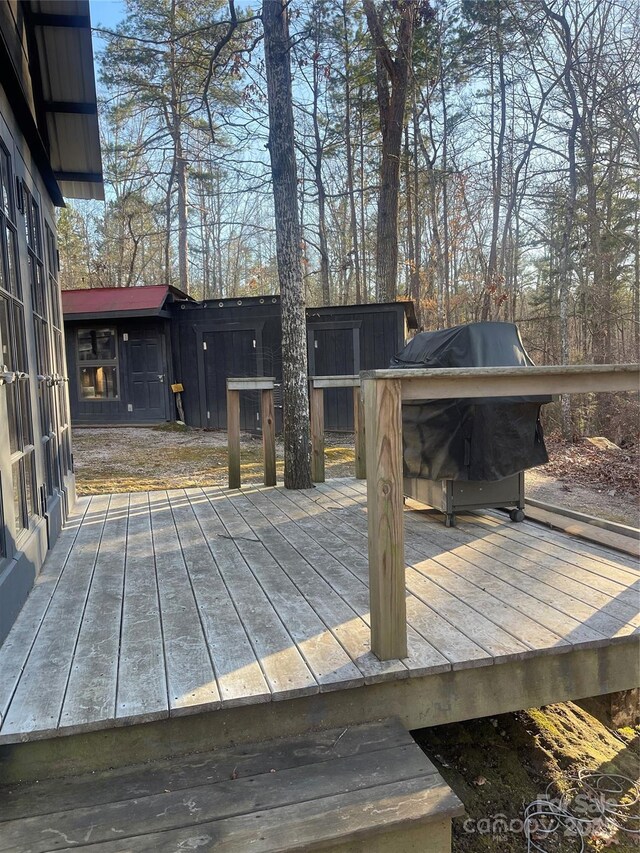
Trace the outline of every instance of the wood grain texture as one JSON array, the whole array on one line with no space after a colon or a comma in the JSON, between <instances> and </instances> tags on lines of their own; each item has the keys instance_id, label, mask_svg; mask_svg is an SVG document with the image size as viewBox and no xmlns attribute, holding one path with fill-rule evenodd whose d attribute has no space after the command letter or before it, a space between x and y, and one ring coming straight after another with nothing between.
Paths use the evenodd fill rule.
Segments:
<instances>
[{"instance_id":1,"label":"wood grain texture","mask_svg":"<svg viewBox=\"0 0 640 853\"><path fill-rule=\"evenodd\" d=\"M401 383L394 379L380 381L364 380L363 387L365 404L367 476L368 541L372 644L372 651L382 660L407 657L404 561L404 525L403 521Z\"/></svg>"},{"instance_id":2,"label":"wood grain texture","mask_svg":"<svg viewBox=\"0 0 640 853\"><path fill-rule=\"evenodd\" d=\"M276 486L276 451L275 418L273 388L267 390L262 390L261 395L261 413L263 444L264 470L264 484L267 486Z\"/></svg>"},{"instance_id":3,"label":"wood grain texture","mask_svg":"<svg viewBox=\"0 0 640 853\"><path fill-rule=\"evenodd\" d=\"M395 380L402 382L402 400L413 400L505 396L598 392L635 391L640 384L640 364L624 364L620 365L582 365L526 367L457 368L401 370L390 369L365 371L361 373L362 380L375 381Z\"/></svg>"},{"instance_id":4,"label":"wood grain texture","mask_svg":"<svg viewBox=\"0 0 640 853\"><path fill-rule=\"evenodd\" d=\"M325 462L324 455L325 451L324 432L324 391L311 383L309 394L310 406L311 451L311 475L313 483L321 483L325 481Z\"/></svg>"},{"instance_id":5,"label":"wood grain texture","mask_svg":"<svg viewBox=\"0 0 640 853\"><path fill-rule=\"evenodd\" d=\"M463 808L434 766L397 720L387 720L328 732L228 749L169 762L154 762L143 769L112 771L90 777L69 778L42 786L53 798L47 801L35 784L22 789L21 813L16 811L19 800L0 788L0 800L8 800L0 835L0 853L37 853L73 849L146 851L209 848L233 850L305 850L326 847L349 849L356 841L373 850L403 850L402 846L388 846L406 830L434 825L433 839L442 838L441 827ZM421 833L421 842L432 837Z\"/></svg>"},{"instance_id":6,"label":"wood grain texture","mask_svg":"<svg viewBox=\"0 0 640 853\"><path fill-rule=\"evenodd\" d=\"M365 425L364 404L363 395L360 386L356 386L353 391L354 409L354 432L355 454L355 475L356 479L366 479L366 436Z\"/></svg>"},{"instance_id":7,"label":"wood grain texture","mask_svg":"<svg viewBox=\"0 0 640 853\"><path fill-rule=\"evenodd\" d=\"M228 484L230 489L235 489L240 488L241 484L240 467L240 399L238 390L232 390L227 388L227 425L228 447Z\"/></svg>"},{"instance_id":8,"label":"wood grain texture","mask_svg":"<svg viewBox=\"0 0 640 853\"><path fill-rule=\"evenodd\" d=\"M62 735L84 737L91 732L104 738L132 723L162 725L209 710L238 736L229 716L257 705L254 725L277 727L277 712L266 711L272 699L303 703L320 693L312 719L340 721L331 709L368 706L355 689L411 681L440 684L440 678L464 670L477 691L491 669L518 665L516 693L528 701L590 695L588 691L628 689L634 665L612 679L609 651L626 661L639 626L637 560L531 522L512 524L504 514L486 511L460 514L457 528L444 529L439 515L408 502L403 514L407 652L404 658L381 661L371 650L367 498L364 483L346 477L300 491L260 486L233 492L210 488L92 498L59 539L0 654L0 698L6 713L0 729L0 743L11 744ZM440 710L406 718L426 724L445 721L448 714L495 713L487 695L480 705L461 694ZM529 678L542 659L561 679L545 693L529 689ZM592 653L585 671L572 672L576 653Z\"/></svg>"}]
</instances>

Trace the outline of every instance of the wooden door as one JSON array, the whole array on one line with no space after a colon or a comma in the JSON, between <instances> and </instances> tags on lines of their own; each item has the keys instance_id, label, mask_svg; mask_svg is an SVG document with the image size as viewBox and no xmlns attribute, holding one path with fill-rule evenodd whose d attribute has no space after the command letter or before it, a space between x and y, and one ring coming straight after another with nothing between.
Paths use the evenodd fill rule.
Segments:
<instances>
[{"instance_id":1,"label":"wooden door","mask_svg":"<svg viewBox=\"0 0 640 853\"><path fill-rule=\"evenodd\" d=\"M328 376L351 375L359 373L359 329L352 326L328 326L309 329L308 337L310 374L316 376ZM352 431L354 427L353 420L353 393L351 388L347 389L324 390L325 431Z\"/></svg>"},{"instance_id":2,"label":"wooden door","mask_svg":"<svg viewBox=\"0 0 640 853\"><path fill-rule=\"evenodd\" d=\"M204 393L206 405L203 421L209 429L226 429L226 380L230 377L258 376L257 342L255 329L212 330L203 334ZM259 392L245 392L240 396L240 425L242 430L255 432L260 429L259 411L260 413Z\"/></svg>"},{"instance_id":3,"label":"wooden door","mask_svg":"<svg viewBox=\"0 0 640 853\"><path fill-rule=\"evenodd\" d=\"M131 421L162 421L167 419L167 387L168 377L166 373L167 368L164 350L164 340L159 328L141 328L128 333L127 353L128 365L129 399L133 409L129 416Z\"/></svg>"}]
</instances>

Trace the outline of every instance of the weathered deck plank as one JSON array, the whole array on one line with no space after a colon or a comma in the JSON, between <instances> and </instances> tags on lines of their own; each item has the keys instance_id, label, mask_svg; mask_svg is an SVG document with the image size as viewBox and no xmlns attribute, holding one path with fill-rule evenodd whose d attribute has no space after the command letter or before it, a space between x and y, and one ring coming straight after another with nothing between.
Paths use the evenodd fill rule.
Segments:
<instances>
[{"instance_id":1,"label":"weathered deck plank","mask_svg":"<svg viewBox=\"0 0 640 853\"><path fill-rule=\"evenodd\" d=\"M129 512L129 495L116 495L111 498L96 560L95 570L74 655L59 726L73 732L90 723L106 727L115 719L116 697L126 546Z\"/></svg>"},{"instance_id":2,"label":"weathered deck plank","mask_svg":"<svg viewBox=\"0 0 640 853\"><path fill-rule=\"evenodd\" d=\"M221 706L218 687L207 644L183 555L167 492L150 493L153 544L158 584L170 712L177 715L198 705L202 710L212 710Z\"/></svg>"},{"instance_id":3,"label":"weathered deck plank","mask_svg":"<svg viewBox=\"0 0 640 853\"><path fill-rule=\"evenodd\" d=\"M133 493L130 497L130 509L127 541L116 709L116 719L122 722L137 720L150 721L168 716L167 682L164 655L164 647L151 527L151 514L148 493Z\"/></svg>"},{"instance_id":4,"label":"weathered deck plank","mask_svg":"<svg viewBox=\"0 0 640 853\"><path fill-rule=\"evenodd\" d=\"M251 643L221 575L191 502L182 489L168 493L181 545L182 552L196 600L217 680L221 703L226 707L243 704L270 701L271 693Z\"/></svg>"},{"instance_id":5,"label":"weathered deck plank","mask_svg":"<svg viewBox=\"0 0 640 853\"><path fill-rule=\"evenodd\" d=\"M515 525L495 513L461 514L459 526L447 530L431 511L405 511L408 658L381 662L371 653L368 576L366 495L362 483L346 478L298 492L260 486L232 492L214 488L92 498L62 533L0 655L0 744L92 731L206 711L232 712L236 706L291 699L328 705L352 688L376 691L390 681L403 692L408 679L457 679L459 670L472 669L476 679L487 666L517 666L523 692L528 668L543 656L560 669L578 653L595 652L576 683L599 678L596 662L613 643L629 656L640 619L633 561L595 546L572 540L563 534L527 523Z\"/></svg>"},{"instance_id":6,"label":"weathered deck plank","mask_svg":"<svg viewBox=\"0 0 640 853\"><path fill-rule=\"evenodd\" d=\"M203 493L209 498L214 497L215 507L229 535L236 540L242 540L242 548L245 559L254 576L289 630L296 645L322 690L334 690L358 686L365 682L362 674L311 605L284 571L275 556L271 554L257 536L238 506L240 499L216 500L220 495L218 490L205 489Z\"/></svg>"},{"instance_id":7,"label":"weathered deck plank","mask_svg":"<svg viewBox=\"0 0 640 853\"><path fill-rule=\"evenodd\" d=\"M90 503L89 497L79 500L73 516L59 537L55 552L49 555L40 574L35 580L34 587L26 601L9 635L0 649L0 671L3 675L0 679L0 727L5 717L7 709L23 671L30 652L45 618L65 565L74 545Z\"/></svg>"},{"instance_id":8,"label":"weathered deck plank","mask_svg":"<svg viewBox=\"0 0 640 853\"><path fill-rule=\"evenodd\" d=\"M221 493L211 500L200 490L195 494L188 494L196 516L207 530L209 546L251 641L274 699L285 699L319 692L319 686L283 622L249 568L238 543L230 536L215 509L216 499L224 502L228 499Z\"/></svg>"},{"instance_id":9,"label":"weathered deck plank","mask_svg":"<svg viewBox=\"0 0 640 853\"><path fill-rule=\"evenodd\" d=\"M93 497L70 554L65 564L49 608L34 643L2 726L1 735L6 736L36 732L40 735L56 732L58 727L71 665L94 569L110 499L109 495Z\"/></svg>"}]
</instances>

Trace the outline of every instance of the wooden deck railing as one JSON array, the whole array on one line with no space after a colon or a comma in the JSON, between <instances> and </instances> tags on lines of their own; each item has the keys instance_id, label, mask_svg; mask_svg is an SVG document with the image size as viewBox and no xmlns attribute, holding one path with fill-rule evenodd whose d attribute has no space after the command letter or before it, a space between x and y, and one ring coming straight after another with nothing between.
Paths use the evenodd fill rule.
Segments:
<instances>
[{"instance_id":1,"label":"wooden deck railing","mask_svg":"<svg viewBox=\"0 0 640 853\"><path fill-rule=\"evenodd\" d=\"M264 463L264 484L268 486L276 485L276 468L274 390L275 379L271 377L227 378L227 422L228 444L228 480L230 489L241 488L240 451L240 391L261 391L261 416Z\"/></svg>"},{"instance_id":2,"label":"wooden deck railing","mask_svg":"<svg viewBox=\"0 0 640 853\"><path fill-rule=\"evenodd\" d=\"M366 479L366 465L364 415L360 377L356 375L342 375L338 376L317 376L309 378L310 421L312 453L311 462L311 477L313 482L325 482L324 403L324 389L353 388L353 401L355 456L355 476L359 479Z\"/></svg>"},{"instance_id":3,"label":"wooden deck railing","mask_svg":"<svg viewBox=\"0 0 640 853\"><path fill-rule=\"evenodd\" d=\"M403 483L402 402L412 400L489 397L597 392L637 391L640 386L640 364L627 365L595 365L396 370L365 371L361 373L366 432L368 537L372 651L382 660L407 657L407 644L403 511Z\"/></svg>"}]
</instances>

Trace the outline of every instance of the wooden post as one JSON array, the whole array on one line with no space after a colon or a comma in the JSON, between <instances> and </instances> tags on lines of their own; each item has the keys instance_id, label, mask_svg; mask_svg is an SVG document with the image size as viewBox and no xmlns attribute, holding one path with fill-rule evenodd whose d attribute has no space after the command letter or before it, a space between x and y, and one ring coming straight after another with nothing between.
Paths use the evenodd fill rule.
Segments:
<instances>
[{"instance_id":1,"label":"wooden post","mask_svg":"<svg viewBox=\"0 0 640 853\"><path fill-rule=\"evenodd\" d=\"M240 394L239 390L231 390L227 389L227 422L228 444L228 470L229 488L232 489L240 488L241 483L240 470Z\"/></svg>"},{"instance_id":2,"label":"wooden post","mask_svg":"<svg viewBox=\"0 0 640 853\"><path fill-rule=\"evenodd\" d=\"M276 486L276 456L275 433L275 417L274 408L273 389L261 390L261 411L263 438L264 472L264 484L267 486Z\"/></svg>"},{"instance_id":3,"label":"wooden post","mask_svg":"<svg viewBox=\"0 0 640 853\"><path fill-rule=\"evenodd\" d=\"M360 387L354 386L353 391L354 417L355 466L355 477L358 479L366 479L366 458L364 410L363 395Z\"/></svg>"},{"instance_id":4,"label":"wooden post","mask_svg":"<svg viewBox=\"0 0 640 853\"><path fill-rule=\"evenodd\" d=\"M310 383L309 395L310 401L310 421L312 452L311 461L311 478L313 482L325 482L324 443L324 393L323 389L314 387L313 380Z\"/></svg>"},{"instance_id":5,"label":"wooden post","mask_svg":"<svg viewBox=\"0 0 640 853\"><path fill-rule=\"evenodd\" d=\"M407 635L405 589L403 499L402 421L401 412L401 381L394 379L364 379L363 385L366 434L368 541L371 624L371 650L382 660L407 657Z\"/></svg>"}]
</instances>

